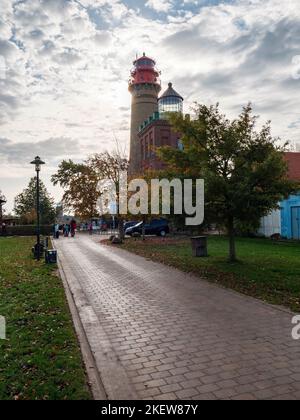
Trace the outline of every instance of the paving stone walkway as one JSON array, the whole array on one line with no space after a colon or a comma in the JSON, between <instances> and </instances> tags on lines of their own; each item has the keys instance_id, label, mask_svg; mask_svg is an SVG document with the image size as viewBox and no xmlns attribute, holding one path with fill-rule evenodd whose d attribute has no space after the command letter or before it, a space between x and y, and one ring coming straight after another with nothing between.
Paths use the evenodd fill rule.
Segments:
<instances>
[{"instance_id":1,"label":"paving stone walkway","mask_svg":"<svg viewBox=\"0 0 300 420\"><path fill-rule=\"evenodd\" d=\"M79 235L74 239L60 239L55 242L63 269L72 293L109 399L266 399L300 399L300 341L292 340L292 314L259 301L216 286L179 271L128 253L122 250L101 245L98 236Z\"/></svg>"}]
</instances>

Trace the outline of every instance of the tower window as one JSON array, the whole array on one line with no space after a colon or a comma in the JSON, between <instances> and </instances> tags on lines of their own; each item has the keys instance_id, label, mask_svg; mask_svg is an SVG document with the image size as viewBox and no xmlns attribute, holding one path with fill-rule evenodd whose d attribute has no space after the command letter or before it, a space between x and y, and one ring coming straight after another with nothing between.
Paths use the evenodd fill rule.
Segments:
<instances>
[{"instance_id":1,"label":"tower window","mask_svg":"<svg viewBox=\"0 0 300 420\"><path fill-rule=\"evenodd\" d=\"M181 139L178 139L177 142L177 146L180 151L183 151L184 149L184 145Z\"/></svg>"}]
</instances>

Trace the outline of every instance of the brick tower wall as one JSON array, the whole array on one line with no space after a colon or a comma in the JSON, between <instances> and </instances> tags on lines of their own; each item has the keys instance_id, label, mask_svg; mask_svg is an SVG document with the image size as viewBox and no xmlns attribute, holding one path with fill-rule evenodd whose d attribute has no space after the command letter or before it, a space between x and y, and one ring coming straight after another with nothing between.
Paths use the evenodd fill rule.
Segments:
<instances>
[{"instance_id":1,"label":"brick tower wall","mask_svg":"<svg viewBox=\"0 0 300 420\"><path fill-rule=\"evenodd\" d=\"M137 175L141 173L142 169L140 141L138 135L140 125L154 113L158 111L158 96L160 89L160 85L150 84L143 84L135 85L130 86L130 91L132 95L131 116L131 125L130 148L130 160L129 175Z\"/></svg>"}]
</instances>

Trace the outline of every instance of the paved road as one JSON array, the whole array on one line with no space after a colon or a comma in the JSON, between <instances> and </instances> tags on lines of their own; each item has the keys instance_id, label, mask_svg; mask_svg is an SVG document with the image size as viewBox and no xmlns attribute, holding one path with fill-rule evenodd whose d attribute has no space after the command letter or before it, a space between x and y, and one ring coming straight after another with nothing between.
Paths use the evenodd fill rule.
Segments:
<instances>
[{"instance_id":1,"label":"paved road","mask_svg":"<svg viewBox=\"0 0 300 420\"><path fill-rule=\"evenodd\" d=\"M207 283L194 277L115 248L107 247L99 243L99 238L82 235L74 239L61 239L55 242L58 249L61 262L75 301L109 399L277 399L300 399L300 342L291 338L291 314L256 300Z\"/></svg>"}]
</instances>

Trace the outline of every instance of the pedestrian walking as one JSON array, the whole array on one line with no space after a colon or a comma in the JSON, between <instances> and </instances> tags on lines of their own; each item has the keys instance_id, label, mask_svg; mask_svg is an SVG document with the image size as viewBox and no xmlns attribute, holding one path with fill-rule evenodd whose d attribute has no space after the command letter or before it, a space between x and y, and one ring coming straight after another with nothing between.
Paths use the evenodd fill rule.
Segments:
<instances>
[{"instance_id":1,"label":"pedestrian walking","mask_svg":"<svg viewBox=\"0 0 300 420\"><path fill-rule=\"evenodd\" d=\"M75 234L77 226L76 221L73 219L71 222L70 226L71 228L71 235L73 239L75 236Z\"/></svg>"},{"instance_id":2,"label":"pedestrian walking","mask_svg":"<svg viewBox=\"0 0 300 420\"><path fill-rule=\"evenodd\" d=\"M59 229L60 227L58 223L57 222L54 226L54 237L57 239L59 239Z\"/></svg>"},{"instance_id":3,"label":"pedestrian walking","mask_svg":"<svg viewBox=\"0 0 300 420\"><path fill-rule=\"evenodd\" d=\"M70 230L70 226L69 224L65 224L64 229L64 237L69 237Z\"/></svg>"},{"instance_id":4,"label":"pedestrian walking","mask_svg":"<svg viewBox=\"0 0 300 420\"><path fill-rule=\"evenodd\" d=\"M90 223L89 226L88 230L89 228L89 234L92 235L93 233L93 225L94 224Z\"/></svg>"}]
</instances>

